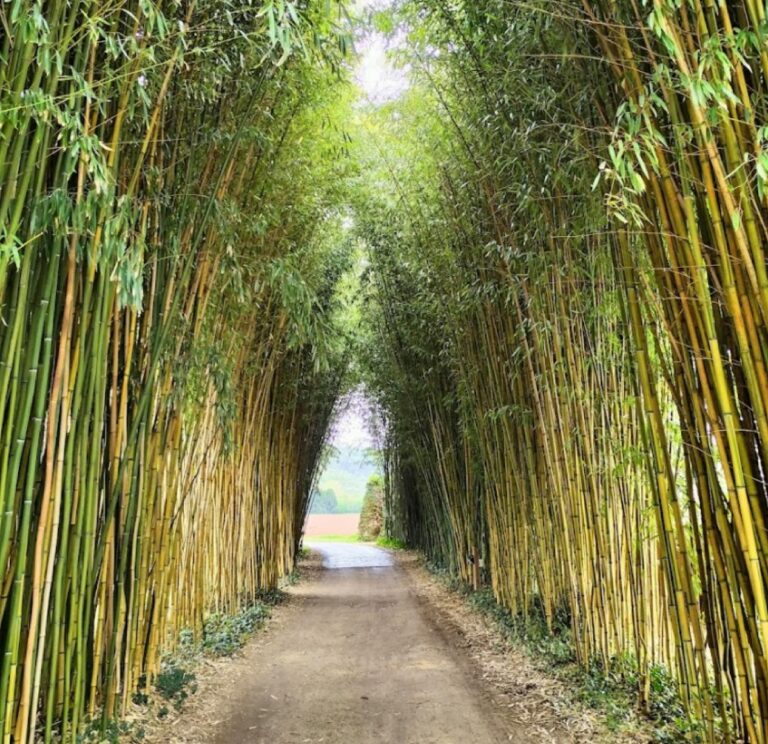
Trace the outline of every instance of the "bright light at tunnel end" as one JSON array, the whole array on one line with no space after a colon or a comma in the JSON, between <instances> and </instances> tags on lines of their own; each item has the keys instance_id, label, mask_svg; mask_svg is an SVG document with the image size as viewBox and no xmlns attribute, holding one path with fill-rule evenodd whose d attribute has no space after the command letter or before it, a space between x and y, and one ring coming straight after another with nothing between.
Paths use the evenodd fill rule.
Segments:
<instances>
[{"instance_id":1,"label":"bright light at tunnel end","mask_svg":"<svg viewBox=\"0 0 768 744\"><path fill-rule=\"evenodd\" d=\"M406 43L404 36L397 35L393 38L389 38L384 34L372 28L358 35L355 42L358 58L354 71L354 78L367 102L379 106L400 98L409 87L408 67L395 67L389 58L388 51ZM357 15L361 15L366 12L386 10L392 6L391 0L359 0L356 6Z\"/></svg>"}]
</instances>

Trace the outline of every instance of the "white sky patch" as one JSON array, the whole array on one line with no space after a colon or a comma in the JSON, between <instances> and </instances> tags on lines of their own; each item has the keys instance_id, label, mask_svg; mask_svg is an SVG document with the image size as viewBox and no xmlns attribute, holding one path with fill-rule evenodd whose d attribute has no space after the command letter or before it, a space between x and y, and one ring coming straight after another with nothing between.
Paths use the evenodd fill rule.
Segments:
<instances>
[{"instance_id":1,"label":"white sky patch","mask_svg":"<svg viewBox=\"0 0 768 744\"><path fill-rule=\"evenodd\" d=\"M400 68L394 66L388 55L388 49L405 43L405 39L396 35L394 39L388 40L386 35L372 29L356 39L356 47L359 57L355 69L355 79L367 101L375 105L381 105L399 98L409 88L408 67ZM357 7L358 12L383 10L391 6L390 0L362 0Z\"/></svg>"},{"instance_id":2,"label":"white sky patch","mask_svg":"<svg viewBox=\"0 0 768 744\"><path fill-rule=\"evenodd\" d=\"M340 448L352 447L362 449L368 449L373 447L373 441L366 424L360 411L352 409L345 410L337 421L334 430L332 440L333 445Z\"/></svg>"},{"instance_id":3,"label":"white sky patch","mask_svg":"<svg viewBox=\"0 0 768 744\"><path fill-rule=\"evenodd\" d=\"M363 450L372 449L378 446L370 429L370 422L372 418L371 402L366 396L362 387L352 391L346 400L342 402L343 409L333 424L331 433L330 442L333 446L340 448L357 448Z\"/></svg>"},{"instance_id":4,"label":"white sky patch","mask_svg":"<svg viewBox=\"0 0 768 744\"><path fill-rule=\"evenodd\" d=\"M381 105L399 98L410 87L406 69L395 68L387 56L387 41L383 35L378 33L372 33L358 41L358 49L360 57L355 73L356 80L367 100L376 105Z\"/></svg>"}]
</instances>

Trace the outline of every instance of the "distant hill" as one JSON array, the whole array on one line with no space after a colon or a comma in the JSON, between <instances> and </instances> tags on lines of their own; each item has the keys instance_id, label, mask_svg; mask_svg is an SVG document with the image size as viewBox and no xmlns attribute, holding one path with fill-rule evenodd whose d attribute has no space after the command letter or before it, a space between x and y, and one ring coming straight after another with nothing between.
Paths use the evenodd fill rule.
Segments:
<instances>
[{"instance_id":1,"label":"distant hill","mask_svg":"<svg viewBox=\"0 0 768 744\"><path fill-rule=\"evenodd\" d=\"M379 471L375 462L367 455L365 450L355 447L342 447L336 447L336 453L329 461L318 482L318 491L323 492L323 497L317 499L311 510L315 514L329 511L327 504L332 503L327 492L332 489L336 504L334 513L360 513L368 479Z\"/></svg>"}]
</instances>

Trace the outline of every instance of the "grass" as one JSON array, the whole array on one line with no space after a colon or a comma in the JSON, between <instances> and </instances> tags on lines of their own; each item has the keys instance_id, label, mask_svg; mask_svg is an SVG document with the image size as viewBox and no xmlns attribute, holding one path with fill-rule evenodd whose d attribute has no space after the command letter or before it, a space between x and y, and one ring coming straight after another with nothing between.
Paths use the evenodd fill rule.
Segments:
<instances>
[{"instance_id":1,"label":"grass","mask_svg":"<svg viewBox=\"0 0 768 744\"><path fill-rule=\"evenodd\" d=\"M350 535L329 535L305 537L305 541L310 543L315 542L350 543L373 544L380 547L398 550L406 549L405 543L398 539L381 536L375 541L364 541L355 533Z\"/></svg>"},{"instance_id":2,"label":"grass","mask_svg":"<svg viewBox=\"0 0 768 744\"><path fill-rule=\"evenodd\" d=\"M396 550L403 550L407 547L404 541L394 538L384 536L380 536L376 541L377 546L391 549Z\"/></svg>"},{"instance_id":3,"label":"grass","mask_svg":"<svg viewBox=\"0 0 768 744\"><path fill-rule=\"evenodd\" d=\"M397 550L402 550L407 548L406 544L402 541L397 539L382 536L374 541L365 541L360 538L358 534L351 534L349 535L328 535L305 537L305 541L310 543L317 542L350 543L375 544L376 546L386 548Z\"/></svg>"},{"instance_id":4,"label":"grass","mask_svg":"<svg viewBox=\"0 0 768 744\"><path fill-rule=\"evenodd\" d=\"M306 542L323 542L346 543L357 543L362 542L357 534L352 534L350 535L328 535L305 537Z\"/></svg>"}]
</instances>

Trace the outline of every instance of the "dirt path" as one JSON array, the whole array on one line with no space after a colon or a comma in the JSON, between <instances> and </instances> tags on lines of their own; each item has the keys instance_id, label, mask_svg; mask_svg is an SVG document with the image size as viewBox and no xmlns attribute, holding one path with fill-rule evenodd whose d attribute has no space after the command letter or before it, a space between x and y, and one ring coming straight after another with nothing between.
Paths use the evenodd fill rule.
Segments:
<instances>
[{"instance_id":1,"label":"dirt path","mask_svg":"<svg viewBox=\"0 0 768 744\"><path fill-rule=\"evenodd\" d=\"M422 567L416 556L408 552L395 554L365 545L317 543L311 560L302 566L302 581L288 590L291 600L276 607L265 631L258 633L234 658L202 659L196 670L198 690L179 713L173 711L163 720L139 712L138 719L146 744L492 744L505 742L547 744L633 744L651 741L648 732L634 724L620 731L606 729L604 718L575 700L578 692L553 675L547 667L507 641L494 624Z\"/></svg>"},{"instance_id":2,"label":"dirt path","mask_svg":"<svg viewBox=\"0 0 768 744\"><path fill-rule=\"evenodd\" d=\"M483 744L533 741L515 724L505 720L504 711L494 705L472 672L470 659L447 638L431 620L410 587L406 573L394 565L388 552L369 547L329 543L315 548L323 552L326 567L315 581L301 584L294 590L300 601L279 628L269 630L270 642L258 650L248 673L240 675L220 713L212 741L221 744L289 744L311 742L330 744Z\"/></svg>"}]
</instances>

